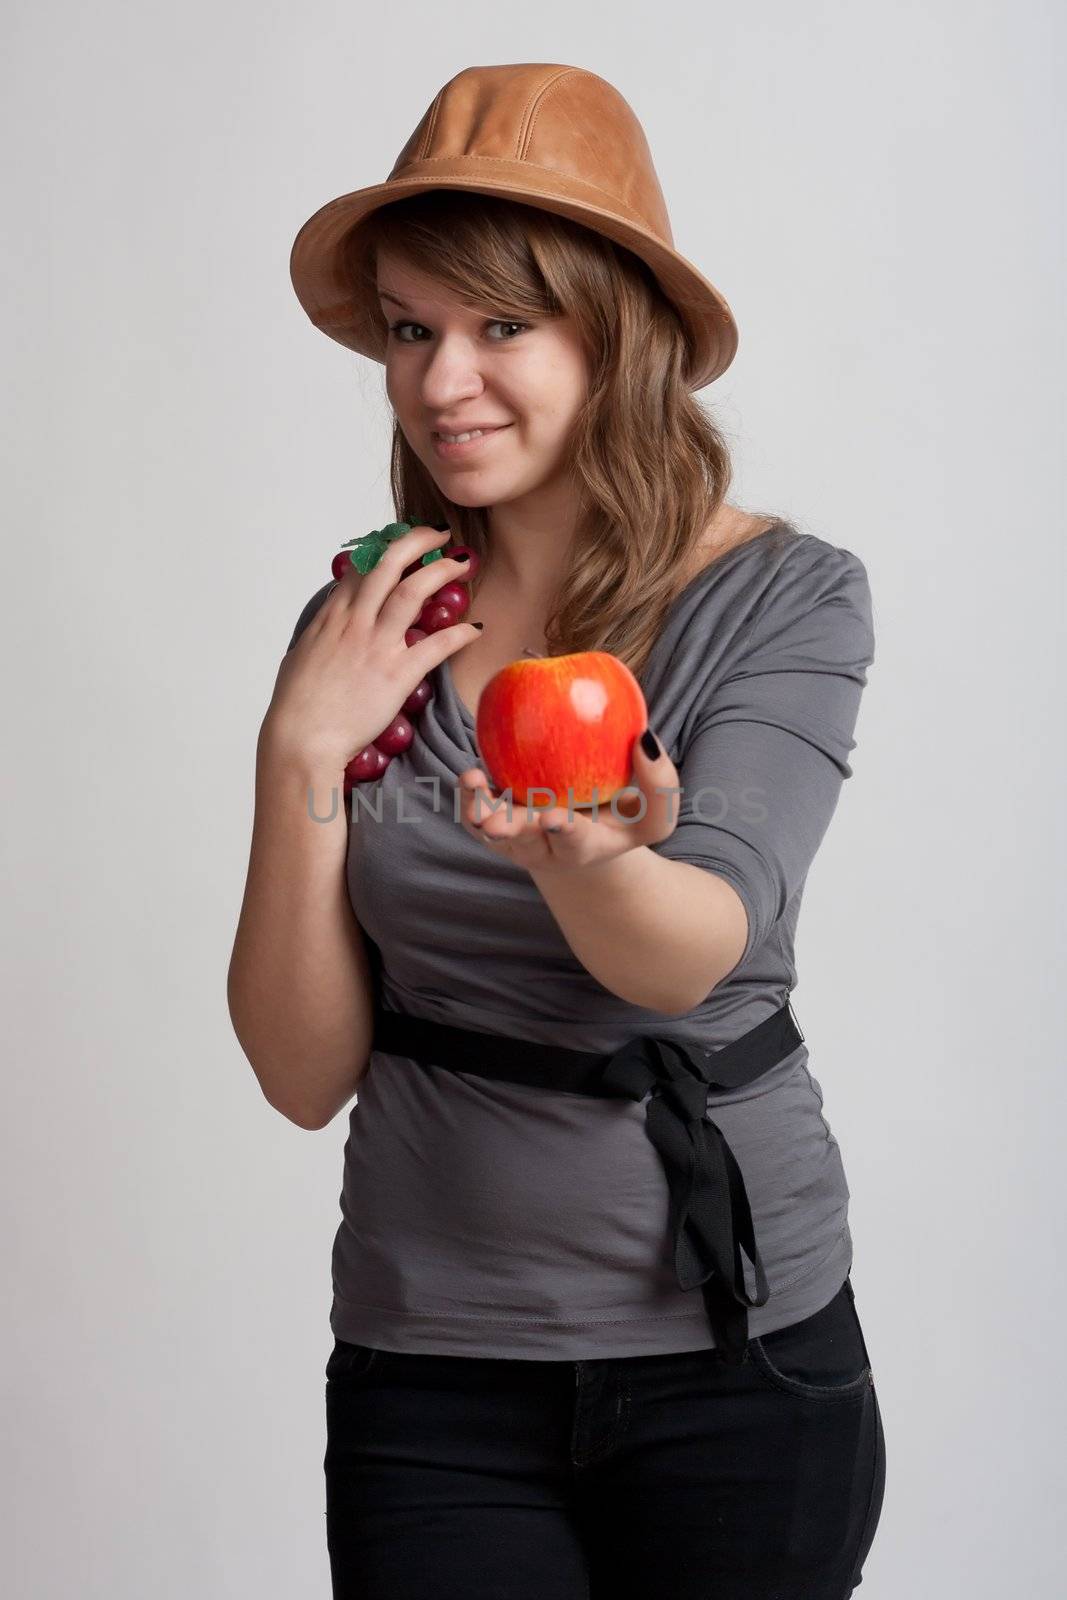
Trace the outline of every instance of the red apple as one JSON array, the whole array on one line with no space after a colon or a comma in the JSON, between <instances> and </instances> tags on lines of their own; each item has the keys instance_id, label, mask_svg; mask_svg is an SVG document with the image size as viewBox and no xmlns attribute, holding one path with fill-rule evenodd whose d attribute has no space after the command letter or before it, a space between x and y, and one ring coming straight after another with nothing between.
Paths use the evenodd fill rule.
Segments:
<instances>
[{"instance_id":1,"label":"red apple","mask_svg":"<svg viewBox=\"0 0 1067 1600\"><path fill-rule=\"evenodd\" d=\"M636 677L623 662L609 652L587 651L552 657L523 656L511 662L492 677L480 693L476 721L477 744L495 789L500 793L510 788L515 805L526 806L528 789L551 789L552 795L532 794L529 807L534 811L553 806L591 807L604 805L633 781L632 745L648 725L647 705Z\"/></svg>"}]
</instances>

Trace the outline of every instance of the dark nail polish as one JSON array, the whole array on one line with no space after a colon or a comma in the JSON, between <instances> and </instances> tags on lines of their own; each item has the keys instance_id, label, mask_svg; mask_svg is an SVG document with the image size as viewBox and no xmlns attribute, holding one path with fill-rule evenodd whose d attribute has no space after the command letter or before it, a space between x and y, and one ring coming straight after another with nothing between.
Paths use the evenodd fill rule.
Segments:
<instances>
[{"instance_id":1,"label":"dark nail polish","mask_svg":"<svg viewBox=\"0 0 1067 1600\"><path fill-rule=\"evenodd\" d=\"M442 522L431 524L435 531L443 532L448 531L449 526L446 520Z\"/></svg>"},{"instance_id":2,"label":"dark nail polish","mask_svg":"<svg viewBox=\"0 0 1067 1600\"><path fill-rule=\"evenodd\" d=\"M658 759L661 754L661 750L657 740L649 727L641 736L642 747L647 756L651 759Z\"/></svg>"},{"instance_id":3,"label":"dark nail polish","mask_svg":"<svg viewBox=\"0 0 1067 1600\"><path fill-rule=\"evenodd\" d=\"M470 625L480 630L484 628L484 624L480 622L474 622Z\"/></svg>"},{"instance_id":4,"label":"dark nail polish","mask_svg":"<svg viewBox=\"0 0 1067 1600\"><path fill-rule=\"evenodd\" d=\"M459 563L469 562L471 556L466 551L453 557Z\"/></svg>"}]
</instances>

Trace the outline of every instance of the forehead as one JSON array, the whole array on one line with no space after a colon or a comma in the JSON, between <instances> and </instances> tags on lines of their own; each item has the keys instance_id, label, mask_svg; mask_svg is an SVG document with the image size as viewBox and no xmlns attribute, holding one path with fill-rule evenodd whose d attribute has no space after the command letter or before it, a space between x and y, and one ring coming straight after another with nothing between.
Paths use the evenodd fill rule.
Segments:
<instances>
[{"instance_id":1,"label":"forehead","mask_svg":"<svg viewBox=\"0 0 1067 1600\"><path fill-rule=\"evenodd\" d=\"M443 283L405 263L398 257L390 256L383 251L378 256L376 279L379 294L385 288L411 305L417 302L423 305L463 309L458 299Z\"/></svg>"}]
</instances>

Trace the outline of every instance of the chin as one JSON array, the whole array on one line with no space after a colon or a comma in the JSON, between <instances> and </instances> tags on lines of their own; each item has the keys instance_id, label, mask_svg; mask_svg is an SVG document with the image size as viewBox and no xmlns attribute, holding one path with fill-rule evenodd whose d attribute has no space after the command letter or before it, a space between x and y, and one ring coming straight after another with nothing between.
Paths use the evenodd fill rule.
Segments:
<instances>
[{"instance_id":1,"label":"chin","mask_svg":"<svg viewBox=\"0 0 1067 1600\"><path fill-rule=\"evenodd\" d=\"M454 505L469 509L474 509L482 506L496 504L496 497L487 498L483 490L479 490L477 494L473 492L465 493L462 485L449 484L436 477L434 481L444 500Z\"/></svg>"},{"instance_id":2,"label":"chin","mask_svg":"<svg viewBox=\"0 0 1067 1600\"><path fill-rule=\"evenodd\" d=\"M471 508L499 504L518 497L524 490L510 482L503 482L498 486L488 482L486 476L468 471L456 473L450 477L434 474L434 481L443 496L455 504Z\"/></svg>"}]
</instances>

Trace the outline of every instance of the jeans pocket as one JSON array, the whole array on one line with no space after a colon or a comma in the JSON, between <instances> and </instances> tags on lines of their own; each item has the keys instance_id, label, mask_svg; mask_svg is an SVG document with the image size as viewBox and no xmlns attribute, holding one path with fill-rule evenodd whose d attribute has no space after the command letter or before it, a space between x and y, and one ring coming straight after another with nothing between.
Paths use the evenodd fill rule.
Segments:
<instances>
[{"instance_id":1,"label":"jeans pocket","mask_svg":"<svg viewBox=\"0 0 1067 1600\"><path fill-rule=\"evenodd\" d=\"M335 1336L335 1342L325 1368L327 1386L334 1384L363 1378L375 1367L382 1352L376 1347L345 1341Z\"/></svg>"},{"instance_id":2,"label":"jeans pocket","mask_svg":"<svg viewBox=\"0 0 1067 1600\"><path fill-rule=\"evenodd\" d=\"M802 1398L830 1402L861 1398L872 1384L872 1371L850 1283L847 1277L840 1290L828 1304L804 1320L749 1340L748 1355L754 1369L769 1386Z\"/></svg>"}]
</instances>

